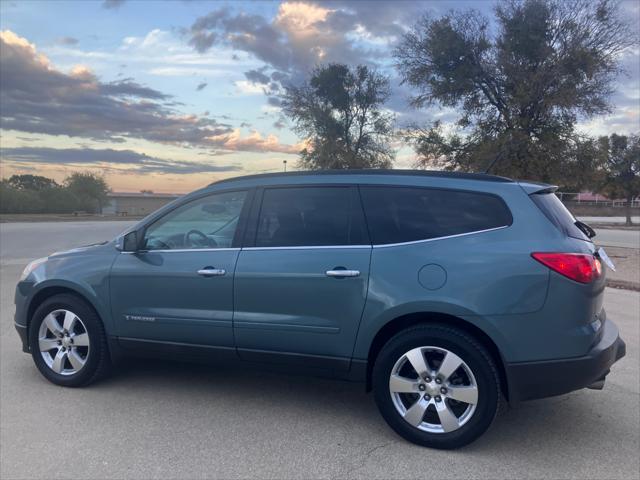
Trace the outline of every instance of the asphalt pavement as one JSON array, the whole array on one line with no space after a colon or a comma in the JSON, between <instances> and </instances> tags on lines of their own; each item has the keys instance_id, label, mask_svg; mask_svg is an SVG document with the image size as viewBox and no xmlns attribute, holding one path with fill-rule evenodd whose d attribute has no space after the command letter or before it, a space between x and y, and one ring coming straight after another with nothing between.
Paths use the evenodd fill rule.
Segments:
<instances>
[{"instance_id":1,"label":"asphalt pavement","mask_svg":"<svg viewBox=\"0 0 640 480\"><path fill-rule=\"evenodd\" d=\"M603 391L583 390L559 397L534 401L504 409L490 430L474 444L454 452L431 450L411 445L390 431L378 413L372 397L358 384L300 376L277 374L226 366L217 367L153 361L126 361L111 378L84 389L67 389L52 385L40 376L28 355L22 353L13 325L13 289L23 267L29 260L54 251L110 238L128 226L126 222L69 222L61 223L0 224L0 458L0 478L146 478L638 478L640 474L640 398L639 333L640 293L607 288L605 304L610 318L616 321L627 344L627 356L614 366Z\"/></svg>"},{"instance_id":2,"label":"asphalt pavement","mask_svg":"<svg viewBox=\"0 0 640 480\"><path fill-rule=\"evenodd\" d=\"M627 218L623 216L579 216L578 219L582 221L587 223L602 224L624 224ZM640 216L632 216L630 220L636 224L640 223Z\"/></svg>"},{"instance_id":3,"label":"asphalt pavement","mask_svg":"<svg viewBox=\"0 0 640 480\"><path fill-rule=\"evenodd\" d=\"M640 229L631 230L595 228L597 235L594 239L597 244L603 246L630 248L640 249Z\"/></svg>"}]
</instances>

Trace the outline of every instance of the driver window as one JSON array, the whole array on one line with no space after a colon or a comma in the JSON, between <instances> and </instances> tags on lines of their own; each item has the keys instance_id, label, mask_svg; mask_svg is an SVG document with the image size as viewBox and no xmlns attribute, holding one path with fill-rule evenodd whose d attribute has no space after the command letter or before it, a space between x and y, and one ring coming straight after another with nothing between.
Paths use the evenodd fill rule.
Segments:
<instances>
[{"instance_id":1,"label":"driver window","mask_svg":"<svg viewBox=\"0 0 640 480\"><path fill-rule=\"evenodd\" d=\"M147 228L145 235L145 249L153 250L224 248L231 247L244 201L246 196L246 191L235 191L212 195L190 202L170 212Z\"/></svg>"}]
</instances>

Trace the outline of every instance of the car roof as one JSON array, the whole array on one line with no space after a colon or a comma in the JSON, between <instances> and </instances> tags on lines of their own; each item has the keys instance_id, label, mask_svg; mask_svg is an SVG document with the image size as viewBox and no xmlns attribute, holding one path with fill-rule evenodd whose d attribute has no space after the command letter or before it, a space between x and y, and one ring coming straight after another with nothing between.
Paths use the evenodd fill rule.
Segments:
<instances>
[{"instance_id":1,"label":"car roof","mask_svg":"<svg viewBox=\"0 0 640 480\"><path fill-rule=\"evenodd\" d=\"M280 179L284 182L301 177L336 176L343 176L347 175L360 176L367 176L371 175L380 176L399 176L422 177L454 179L477 180L490 182L511 183L515 180L505 177L481 173L476 173L441 171L419 170L387 169L349 169L347 170L335 170L301 171L257 174L228 178L211 183L209 187L235 182L243 181L254 181L258 185L262 179L269 179L271 183Z\"/></svg>"}]
</instances>

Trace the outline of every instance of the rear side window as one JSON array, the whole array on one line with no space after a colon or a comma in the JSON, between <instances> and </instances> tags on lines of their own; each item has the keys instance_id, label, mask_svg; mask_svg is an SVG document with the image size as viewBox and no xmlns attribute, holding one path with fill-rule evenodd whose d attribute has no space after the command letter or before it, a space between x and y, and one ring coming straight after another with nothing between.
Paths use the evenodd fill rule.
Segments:
<instances>
[{"instance_id":1,"label":"rear side window","mask_svg":"<svg viewBox=\"0 0 640 480\"><path fill-rule=\"evenodd\" d=\"M553 224L568 236L582 240L586 240L590 241L588 237L577 227L575 218L554 193L543 193L537 194L535 193L529 196L538 207Z\"/></svg>"},{"instance_id":2,"label":"rear side window","mask_svg":"<svg viewBox=\"0 0 640 480\"><path fill-rule=\"evenodd\" d=\"M374 244L390 244L429 239L484 230L511 225L512 221L511 213L502 199L494 195L476 192L413 187L381 187L367 186L360 189L370 234Z\"/></svg>"},{"instance_id":3,"label":"rear side window","mask_svg":"<svg viewBox=\"0 0 640 480\"><path fill-rule=\"evenodd\" d=\"M351 187L288 187L282 188L265 189L259 218L255 246L260 247L316 246L333 246L363 244L368 243L365 237L365 228L362 210L357 197L357 191Z\"/></svg>"}]
</instances>

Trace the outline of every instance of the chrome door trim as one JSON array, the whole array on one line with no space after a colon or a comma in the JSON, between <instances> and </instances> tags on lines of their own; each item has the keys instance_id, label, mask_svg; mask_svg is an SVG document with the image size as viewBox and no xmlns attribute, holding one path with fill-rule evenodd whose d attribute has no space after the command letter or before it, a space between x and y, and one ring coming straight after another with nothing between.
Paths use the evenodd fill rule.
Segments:
<instances>
[{"instance_id":1,"label":"chrome door trim","mask_svg":"<svg viewBox=\"0 0 640 480\"><path fill-rule=\"evenodd\" d=\"M475 231L452 235L445 236L413 241L394 243L388 244L381 244L373 245L373 248L382 248L400 246L417 244L436 241L467 236L472 235L504 229L510 227L510 225L506 225L504 226L496 227L488 229Z\"/></svg>"},{"instance_id":2,"label":"chrome door trim","mask_svg":"<svg viewBox=\"0 0 640 480\"><path fill-rule=\"evenodd\" d=\"M242 250L247 251L272 250L298 250L321 249L370 249L373 247L370 245L330 245L326 246L287 246L265 247L243 247Z\"/></svg>"},{"instance_id":3,"label":"chrome door trim","mask_svg":"<svg viewBox=\"0 0 640 480\"><path fill-rule=\"evenodd\" d=\"M222 247L220 248L206 248L196 249L198 248L190 249L163 249L143 250L132 252L119 252L122 253L128 254L147 253L173 253L196 252L206 252L229 251L239 251L242 249L239 247Z\"/></svg>"}]
</instances>

